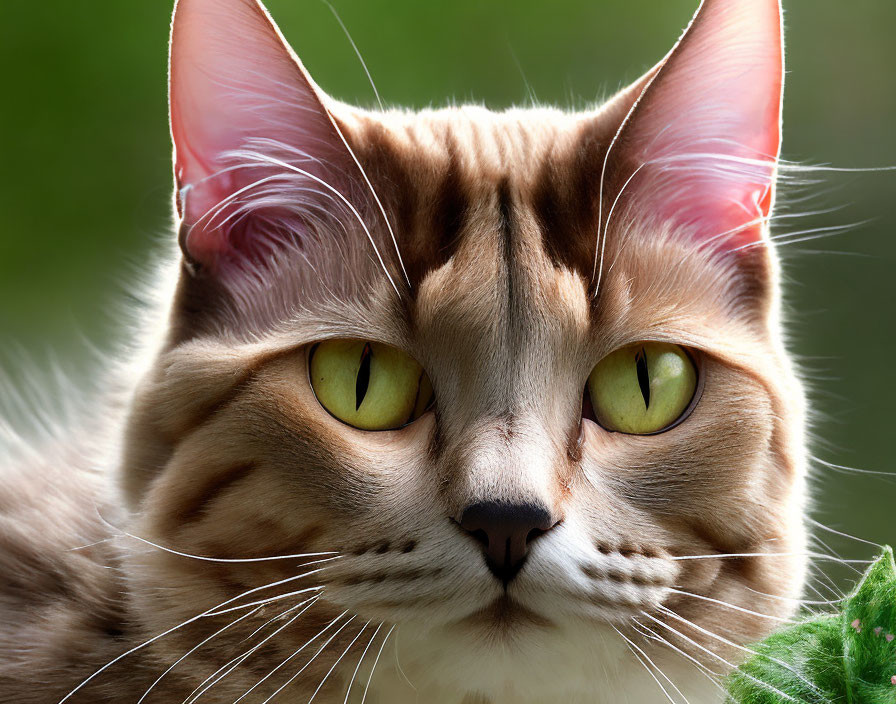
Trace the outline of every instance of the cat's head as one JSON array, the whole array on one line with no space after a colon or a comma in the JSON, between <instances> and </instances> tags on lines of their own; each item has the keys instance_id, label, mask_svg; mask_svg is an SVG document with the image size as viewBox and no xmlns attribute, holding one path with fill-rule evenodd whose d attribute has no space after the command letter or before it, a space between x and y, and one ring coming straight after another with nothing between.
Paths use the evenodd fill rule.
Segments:
<instances>
[{"instance_id":1,"label":"cat's head","mask_svg":"<svg viewBox=\"0 0 896 704\"><path fill-rule=\"evenodd\" d=\"M236 562L206 562L147 547L134 553L136 599L147 624L160 631L221 603L228 615L198 620L218 628L240 615L251 615L209 644L208 673L246 649L235 644L271 616L304 614L263 646L257 672L263 673L320 631L308 654L339 632L298 683L315 684L345 649L349 675L366 644L376 650L393 626L410 680L442 686L458 675L471 693L536 687L553 673L590 671L625 646L613 627L638 639L649 628L700 660L717 665L706 649L731 657L729 644L756 639L789 610L803 579L802 398L780 338L776 265L767 237L779 150L783 66L780 9L777 0L707 0L670 55L635 84L594 110L446 108L421 112L361 110L333 101L315 85L256 0L179 0L172 29L170 99L182 265L166 345L138 391L129 425L123 482L141 537L187 554L236 560L308 553L306 558ZM190 625L159 644L181 653L200 640ZM232 674L233 693L260 678L250 669ZM291 592L257 611L230 609Z\"/></svg>"}]
</instances>

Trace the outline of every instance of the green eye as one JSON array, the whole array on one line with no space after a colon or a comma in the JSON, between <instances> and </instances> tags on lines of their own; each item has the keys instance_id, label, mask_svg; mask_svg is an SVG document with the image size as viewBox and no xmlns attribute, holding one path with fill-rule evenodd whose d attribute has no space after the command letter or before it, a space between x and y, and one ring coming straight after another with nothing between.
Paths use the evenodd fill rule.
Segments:
<instances>
[{"instance_id":1,"label":"green eye","mask_svg":"<svg viewBox=\"0 0 896 704\"><path fill-rule=\"evenodd\" d=\"M338 339L321 342L313 348L309 362L311 385L318 400L329 413L344 423L363 430L384 430L398 428L416 419L430 407L433 396L431 383L423 368L412 358L400 350L380 343L349 339Z\"/></svg>"},{"instance_id":2,"label":"green eye","mask_svg":"<svg viewBox=\"0 0 896 704\"><path fill-rule=\"evenodd\" d=\"M697 373L693 363L683 348L677 345L657 342L643 342L621 348L611 353L598 363L589 377L587 387L597 420L606 429L631 434L651 434L668 428L680 419L694 397L697 385Z\"/></svg>"}]
</instances>

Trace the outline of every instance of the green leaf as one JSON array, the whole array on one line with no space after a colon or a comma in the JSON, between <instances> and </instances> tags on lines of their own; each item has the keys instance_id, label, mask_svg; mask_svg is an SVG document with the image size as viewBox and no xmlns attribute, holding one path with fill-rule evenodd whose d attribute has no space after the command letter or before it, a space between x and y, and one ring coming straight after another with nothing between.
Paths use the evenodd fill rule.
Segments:
<instances>
[{"instance_id":1,"label":"green leaf","mask_svg":"<svg viewBox=\"0 0 896 704\"><path fill-rule=\"evenodd\" d=\"M846 684L850 703L896 704L896 685L891 678L896 677L896 569L891 548L887 547L882 555L869 569L856 591L847 601L841 617L844 643L844 657L846 672Z\"/></svg>"},{"instance_id":2,"label":"green leaf","mask_svg":"<svg viewBox=\"0 0 896 704\"><path fill-rule=\"evenodd\" d=\"M803 704L896 704L896 569L891 548L885 547L883 553L869 568L858 587L845 601L841 613L818 616L776 632L751 648L756 652L729 677L729 701L741 704L778 704L784 702Z\"/></svg>"},{"instance_id":3,"label":"green leaf","mask_svg":"<svg viewBox=\"0 0 896 704\"><path fill-rule=\"evenodd\" d=\"M751 648L757 653L744 663L730 678L729 691L731 700L740 704L777 704L781 702L797 702L809 704L846 704L845 674L842 653L843 636L840 617L836 615L820 616L775 633Z\"/></svg>"}]
</instances>

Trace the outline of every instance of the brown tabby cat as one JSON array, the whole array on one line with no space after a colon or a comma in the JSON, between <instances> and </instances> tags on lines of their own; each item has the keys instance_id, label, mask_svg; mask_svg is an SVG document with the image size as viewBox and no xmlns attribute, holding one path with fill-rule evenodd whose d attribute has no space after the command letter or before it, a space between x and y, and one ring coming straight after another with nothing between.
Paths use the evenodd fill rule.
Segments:
<instances>
[{"instance_id":1,"label":"brown tabby cat","mask_svg":"<svg viewBox=\"0 0 896 704\"><path fill-rule=\"evenodd\" d=\"M55 447L10 443L0 491L0 702L375 702L379 703L720 702L720 678L750 643L790 615L805 578L803 395L782 343L776 258L767 238L781 136L782 38L779 0L706 0L674 49L648 74L598 108L574 114L546 108L494 112L471 106L424 111L364 111L336 102L316 87L257 0L179 0L173 22L169 78L180 258L171 264L162 317L145 321L146 341L98 418L87 418Z\"/></svg>"}]
</instances>

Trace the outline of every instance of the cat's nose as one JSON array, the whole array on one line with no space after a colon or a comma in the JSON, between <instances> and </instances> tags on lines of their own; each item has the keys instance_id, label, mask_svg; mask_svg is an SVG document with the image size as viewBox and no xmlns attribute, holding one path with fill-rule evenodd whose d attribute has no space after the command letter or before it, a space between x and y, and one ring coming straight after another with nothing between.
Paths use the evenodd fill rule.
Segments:
<instances>
[{"instance_id":1,"label":"cat's nose","mask_svg":"<svg viewBox=\"0 0 896 704\"><path fill-rule=\"evenodd\" d=\"M494 502L481 502L468 506L463 513L458 525L482 544L485 553L486 563L492 573L506 585L513 579L522 567L527 557L530 543L556 525L547 509L537 504L513 504Z\"/></svg>"}]
</instances>

